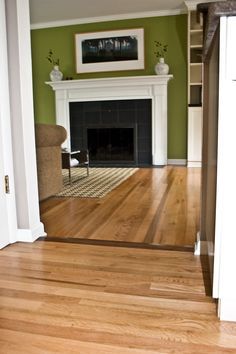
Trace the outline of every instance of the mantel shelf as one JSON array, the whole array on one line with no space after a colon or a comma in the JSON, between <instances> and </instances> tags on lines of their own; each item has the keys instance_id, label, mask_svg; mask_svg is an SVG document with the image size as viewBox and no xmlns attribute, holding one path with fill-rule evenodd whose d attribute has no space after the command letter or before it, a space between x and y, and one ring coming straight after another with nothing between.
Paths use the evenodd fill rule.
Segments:
<instances>
[{"instance_id":1,"label":"mantel shelf","mask_svg":"<svg viewBox=\"0 0 236 354\"><path fill-rule=\"evenodd\" d=\"M106 78L88 79L70 80L54 81L56 82L49 81L45 83L51 86L55 90L59 90L85 88L89 88L93 87L94 88L101 87L122 86L137 85L141 86L146 85L158 85L167 84L168 81L173 78L173 75L151 75L147 76L141 76L119 77Z\"/></svg>"}]
</instances>

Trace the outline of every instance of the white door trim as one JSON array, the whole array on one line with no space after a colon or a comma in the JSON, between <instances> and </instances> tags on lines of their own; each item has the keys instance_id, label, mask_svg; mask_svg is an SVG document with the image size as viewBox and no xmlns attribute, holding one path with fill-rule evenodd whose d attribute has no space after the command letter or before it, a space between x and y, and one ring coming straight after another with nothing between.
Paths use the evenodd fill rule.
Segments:
<instances>
[{"instance_id":1,"label":"white door trim","mask_svg":"<svg viewBox=\"0 0 236 354\"><path fill-rule=\"evenodd\" d=\"M221 17L220 22L220 61L219 94L219 111L218 134L217 189L216 206L215 250L214 261L213 296L219 299L218 313L221 320L236 321L236 283L234 278L234 272L236 265L235 248L236 250L235 225L236 168L233 162L236 146L235 133L236 129L235 112L236 82L235 60L236 56L235 40L236 32L236 17Z\"/></svg>"},{"instance_id":2,"label":"white door trim","mask_svg":"<svg viewBox=\"0 0 236 354\"><path fill-rule=\"evenodd\" d=\"M17 225L15 201L14 175L13 171L12 146L11 131L10 112L9 93L8 70L7 44L6 23L5 0L0 0L0 78L1 76L0 85L0 200L1 198L0 204L1 208L0 217L1 230L0 237L0 248L4 248L7 244L15 242L17 238ZM5 190L4 176L9 176L9 183L10 193L6 195Z\"/></svg>"},{"instance_id":3,"label":"white door trim","mask_svg":"<svg viewBox=\"0 0 236 354\"><path fill-rule=\"evenodd\" d=\"M1 100L0 109L0 199L1 212L0 217L4 218L1 224L0 248L17 241L32 242L39 237L45 235L44 227L40 220L37 177L36 158L34 131L33 96L32 87L31 52L29 9L29 0L14 0L8 1L0 0L0 96ZM10 194L5 194L4 185L4 176L9 175L10 185Z\"/></svg>"}]
</instances>

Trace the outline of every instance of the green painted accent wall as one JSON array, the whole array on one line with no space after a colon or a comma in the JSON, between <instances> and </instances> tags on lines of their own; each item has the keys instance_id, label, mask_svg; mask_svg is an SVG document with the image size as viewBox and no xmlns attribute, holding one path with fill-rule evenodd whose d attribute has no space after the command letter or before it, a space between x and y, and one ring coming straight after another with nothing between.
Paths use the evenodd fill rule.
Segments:
<instances>
[{"instance_id":1,"label":"green painted accent wall","mask_svg":"<svg viewBox=\"0 0 236 354\"><path fill-rule=\"evenodd\" d=\"M121 76L155 75L154 66L157 60L154 54L154 41L157 40L164 44L168 44L168 51L165 57L165 61L170 65L170 74L173 74L174 79L169 82L168 91L168 159L185 159L187 154L187 15L179 15L177 16L171 16L137 19L75 25L35 30L31 31L32 47L33 81L35 121L43 123L55 123L55 110L54 91L44 82L49 80L49 73L52 69L52 65L45 59L50 49L55 53L55 57L60 59L60 69L63 73L65 77L72 77L75 79L95 78ZM75 69L75 48L74 37L75 33L94 32L98 31L111 30L127 29L130 28L144 28L145 44L145 70L122 71L98 73L76 74Z\"/></svg>"}]
</instances>

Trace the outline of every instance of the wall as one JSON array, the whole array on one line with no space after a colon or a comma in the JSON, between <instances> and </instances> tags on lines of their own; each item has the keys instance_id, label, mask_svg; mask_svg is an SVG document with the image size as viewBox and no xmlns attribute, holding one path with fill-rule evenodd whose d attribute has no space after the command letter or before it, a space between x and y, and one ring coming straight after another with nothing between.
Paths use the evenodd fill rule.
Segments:
<instances>
[{"instance_id":1,"label":"wall","mask_svg":"<svg viewBox=\"0 0 236 354\"><path fill-rule=\"evenodd\" d=\"M213 269L214 255L215 233L216 192L217 180L218 131L218 102L219 80L219 30L215 35L208 56L204 62L204 87L203 134L203 143L202 166L202 185L201 208L201 226L200 230L201 240L207 241L209 265L210 267L210 273L212 284L213 286Z\"/></svg>"},{"instance_id":2,"label":"wall","mask_svg":"<svg viewBox=\"0 0 236 354\"><path fill-rule=\"evenodd\" d=\"M166 57L166 61L170 67L170 73L174 75L174 79L169 82L168 127L168 158L173 159L185 159L187 154L187 149L186 145L187 139L187 15L179 15L177 16L171 16L117 21L59 27L35 30L31 30L32 44L33 78L34 90L35 122L55 123L54 92L45 83L49 78L49 73L51 70L51 65L46 59L49 49L52 49L56 57L60 57L60 69L64 73L64 77L68 76L77 79L123 76L154 75L154 66L157 60L154 54L154 41L159 40L164 44L168 44L168 51ZM75 59L74 34L78 33L100 31L116 29L139 28L144 28L145 42L145 70L123 71L98 73L80 74L76 74L75 69Z\"/></svg>"}]
</instances>

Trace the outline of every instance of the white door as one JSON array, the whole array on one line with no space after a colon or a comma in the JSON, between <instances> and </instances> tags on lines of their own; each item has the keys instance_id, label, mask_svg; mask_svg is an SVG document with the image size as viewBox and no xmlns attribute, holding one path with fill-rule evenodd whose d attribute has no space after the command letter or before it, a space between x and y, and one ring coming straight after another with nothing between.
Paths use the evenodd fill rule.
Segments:
<instances>
[{"instance_id":1,"label":"white door","mask_svg":"<svg viewBox=\"0 0 236 354\"><path fill-rule=\"evenodd\" d=\"M215 249L214 266L213 296L219 299L218 313L221 320L232 321L236 321L236 286L235 277L236 261L235 252L236 248L235 225L236 171L235 159L236 143L235 134L236 130L235 109L236 85L236 68L235 70L236 54L235 40L236 34L236 16L221 17L220 22L220 74L219 97L219 118L218 151L217 182L216 219Z\"/></svg>"},{"instance_id":2,"label":"white door","mask_svg":"<svg viewBox=\"0 0 236 354\"><path fill-rule=\"evenodd\" d=\"M9 89L8 84L8 67L7 52L6 29L5 6L5 0L0 0L0 79L1 77L0 84L0 248L4 247L8 244L16 241L16 231L17 229L16 216L14 181L13 171L12 154L11 133L10 116ZM9 193L6 193L5 180L5 176L9 176Z\"/></svg>"},{"instance_id":3,"label":"white door","mask_svg":"<svg viewBox=\"0 0 236 354\"><path fill-rule=\"evenodd\" d=\"M1 131L0 132L0 137L1 135L0 142L0 193L0 248L2 248L6 246L6 245L10 243L10 233L8 221L7 197L5 192L4 179L4 174L3 157L2 136L2 131ZM2 115L0 112L0 120L2 120ZM0 131L1 127L0 125Z\"/></svg>"}]
</instances>

